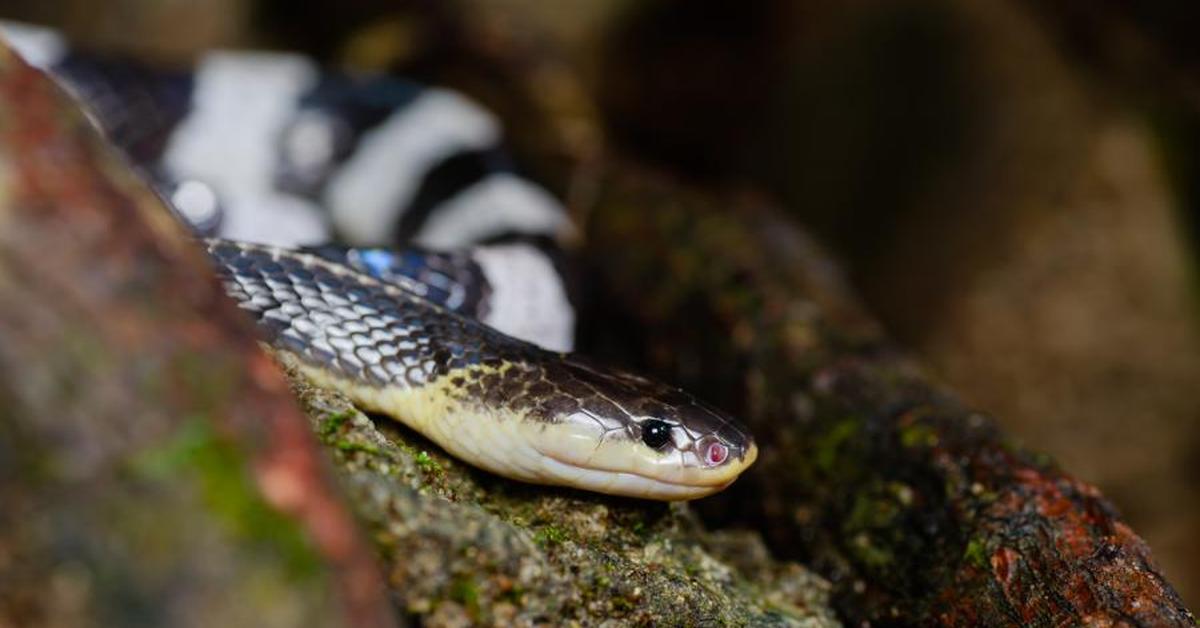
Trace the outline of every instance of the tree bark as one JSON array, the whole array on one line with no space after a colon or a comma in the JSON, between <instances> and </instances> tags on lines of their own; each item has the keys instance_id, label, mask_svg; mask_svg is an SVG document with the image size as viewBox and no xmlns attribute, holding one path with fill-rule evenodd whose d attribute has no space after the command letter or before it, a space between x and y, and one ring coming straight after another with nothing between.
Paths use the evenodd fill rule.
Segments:
<instances>
[{"instance_id":1,"label":"tree bark","mask_svg":"<svg viewBox=\"0 0 1200 628\"><path fill-rule=\"evenodd\" d=\"M892 346L849 294L835 264L767 202L749 195L702 193L648 174L635 166L616 163L603 183L589 223L588 242L594 282L606 288L604 316L590 325L592 349L624 347L609 358L634 361L743 415L761 445L761 460L722 498L699 505L711 521L760 527L779 556L807 561L834 582L836 606L848 623L975 625L1194 625L1195 619L1156 567L1149 550L1096 489L1057 468L1050 460L1009 441L981 411L968 407ZM620 322L621 328L642 330L636 342L602 333Z\"/></svg>"},{"instance_id":2,"label":"tree bark","mask_svg":"<svg viewBox=\"0 0 1200 628\"><path fill-rule=\"evenodd\" d=\"M0 502L0 625L305 625L386 626L395 624L376 567L340 497L303 416L288 395L287 382L256 345L253 327L224 296L205 259L148 188L138 180L56 86L0 45Z\"/></svg>"}]
</instances>

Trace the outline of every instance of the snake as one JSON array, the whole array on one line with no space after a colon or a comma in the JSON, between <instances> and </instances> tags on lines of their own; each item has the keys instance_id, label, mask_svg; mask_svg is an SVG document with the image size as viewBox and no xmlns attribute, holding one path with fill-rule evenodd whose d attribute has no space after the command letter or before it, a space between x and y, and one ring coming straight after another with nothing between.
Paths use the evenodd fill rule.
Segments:
<instances>
[{"instance_id":1,"label":"snake","mask_svg":"<svg viewBox=\"0 0 1200 628\"><path fill-rule=\"evenodd\" d=\"M361 77L322 72L311 60L285 53L211 53L190 70L167 69L73 49L53 31L0 22L0 30L25 58L57 79L205 247L228 295L253 317L267 347L319 387L339 391L364 410L394 418L470 465L513 480L670 502L705 497L730 485L758 457L755 442L742 423L680 389L572 354L574 314L558 265L558 239L573 228L565 210L550 194L518 174L497 140L502 131L492 115L451 90L423 86L394 77Z\"/></svg>"},{"instance_id":2,"label":"snake","mask_svg":"<svg viewBox=\"0 0 1200 628\"><path fill-rule=\"evenodd\" d=\"M273 349L297 358L302 373L316 384L346 394L357 406L396 418L458 458L495 474L526 482L573 487L610 494L670 501L697 499L726 488L756 460L758 447L746 429L736 420L679 389L634 374L598 365L576 355L549 351L501 333L398 282L386 282L312 252L214 239L204 242L230 297L254 316Z\"/></svg>"}]
</instances>

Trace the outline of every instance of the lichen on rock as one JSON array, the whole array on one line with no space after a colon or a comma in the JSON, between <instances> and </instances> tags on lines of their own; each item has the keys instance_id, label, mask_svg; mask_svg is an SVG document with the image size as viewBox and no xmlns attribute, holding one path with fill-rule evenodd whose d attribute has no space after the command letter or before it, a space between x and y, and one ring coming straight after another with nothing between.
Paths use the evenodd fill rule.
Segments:
<instances>
[{"instance_id":1,"label":"lichen on rock","mask_svg":"<svg viewBox=\"0 0 1200 628\"><path fill-rule=\"evenodd\" d=\"M475 469L451 457L418 434L387 418L366 416L341 395L312 386L297 374L291 359L281 356L297 395L342 477L348 498L375 543L393 595L405 612L437 625L569 623L619 625L742 625L839 626L828 603L829 584L799 564L773 560L756 532L708 532L688 505L624 499L568 489L520 484Z\"/></svg>"}]
</instances>

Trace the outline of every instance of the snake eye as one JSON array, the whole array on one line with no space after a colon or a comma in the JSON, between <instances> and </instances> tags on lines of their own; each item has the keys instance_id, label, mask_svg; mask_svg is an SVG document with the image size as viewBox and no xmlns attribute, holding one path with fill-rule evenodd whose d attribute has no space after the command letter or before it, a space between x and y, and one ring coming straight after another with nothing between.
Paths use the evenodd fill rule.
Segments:
<instances>
[{"instance_id":1,"label":"snake eye","mask_svg":"<svg viewBox=\"0 0 1200 628\"><path fill-rule=\"evenodd\" d=\"M652 449L661 449L670 439L670 425L662 421L652 419L644 421L641 425L641 437L643 442Z\"/></svg>"},{"instance_id":2,"label":"snake eye","mask_svg":"<svg viewBox=\"0 0 1200 628\"><path fill-rule=\"evenodd\" d=\"M728 459L730 452L728 447L716 439L711 437L706 437L700 441L697 447L697 451L700 452L702 461L708 466L717 466L722 464Z\"/></svg>"}]
</instances>

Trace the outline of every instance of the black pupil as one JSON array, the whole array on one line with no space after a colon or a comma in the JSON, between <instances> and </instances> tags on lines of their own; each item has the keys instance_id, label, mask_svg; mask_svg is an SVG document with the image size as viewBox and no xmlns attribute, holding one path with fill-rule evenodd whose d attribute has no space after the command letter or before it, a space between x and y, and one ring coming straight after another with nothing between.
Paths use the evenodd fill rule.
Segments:
<instances>
[{"instance_id":1,"label":"black pupil","mask_svg":"<svg viewBox=\"0 0 1200 628\"><path fill-rule=\"evenodd\" d=\"M648 446L654 449L659 449L665 445L670 439L670 427L666 422L655 420L649 420L642 423L642 440Z\"/></svg>"}]
</instances>

